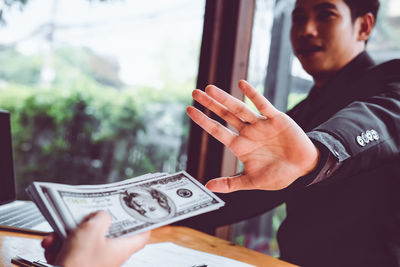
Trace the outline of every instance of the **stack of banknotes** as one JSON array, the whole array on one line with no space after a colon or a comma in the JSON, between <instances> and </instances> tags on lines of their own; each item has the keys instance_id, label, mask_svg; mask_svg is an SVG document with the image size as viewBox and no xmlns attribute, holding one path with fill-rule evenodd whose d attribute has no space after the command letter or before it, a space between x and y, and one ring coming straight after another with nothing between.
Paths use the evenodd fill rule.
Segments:
<instances>
[{"instance_id":1,"label":"stack of banknotes","mask_svg":"<svg viewBox=\"0 0 400 267\"><path fill-rule=\"evenodd\" d=\"M26 190L29 196L37 206L56 232L65 237L68 231L74 229L83 219L87 215L95 211L104 210L111 214L112 221L107 233L107 237L116 237L124 235L132 235L175 222L190 217L217 209L223 206L224 202L187 173L183 171L174 174L160 173L148 174L114 183L98 185L70 185L42 182L33 182Z\"/></svg>"}]
</instances>

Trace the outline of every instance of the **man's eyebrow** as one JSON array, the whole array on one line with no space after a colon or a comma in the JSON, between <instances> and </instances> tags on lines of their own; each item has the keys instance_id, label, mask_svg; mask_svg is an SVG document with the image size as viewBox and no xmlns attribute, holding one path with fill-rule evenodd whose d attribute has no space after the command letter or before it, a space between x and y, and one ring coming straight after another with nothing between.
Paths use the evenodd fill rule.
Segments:
<instances>
[{"instance_id":1,"label":"man's eyebrow","mask_svg":"<svg viewBox=\"0 0 400 267\"><path fill-rule=\"evenodd\" d=\"M325 2L318 4L313 7L313 9L317 11L327 9L332 9L337 10L337 6L329 2ZM292 12L292 15L301 13L300 14L305 12L304 8L300 6L296 6Z\"/></svg>"},{"instance_id":2,"label":"man's eyebrow","mask_svg":"<svg viewBox=\"0 0 400 267\"><path fill-rule=\"evenodd\" d=\"M337 6L333 4L328 2L323 2L325 3L318 4L313 7L313 9L319 11L317 10L326 9L332 9L337 10Z\"/></svg>"},{"instance_id":3,"label":"man's eyebrow","mask_svg":"<svg viewBox=\"0 0 400 267\"><path fill-rule=\"evenodd\" d=\"M292 14L300 13L304 13L304 9L300 7L296 7L292 12Z\"/></svg>"}]
</instances>

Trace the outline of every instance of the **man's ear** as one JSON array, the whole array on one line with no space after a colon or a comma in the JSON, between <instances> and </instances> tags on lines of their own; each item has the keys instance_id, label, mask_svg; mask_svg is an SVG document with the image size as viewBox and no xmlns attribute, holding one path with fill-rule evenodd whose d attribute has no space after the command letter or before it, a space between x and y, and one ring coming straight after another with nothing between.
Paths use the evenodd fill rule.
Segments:
<instances>
[{"instance_id":1,"label":"man's ear","mask_svg":"<svg viewBox=\"0 0 400 267\"><path fill-rule=\"evenodd\" d=\"M375 19L372 13L366 13L366 14L360 17L358 17L356 23L360 24L359 25L358 30L358 40L361 41L367 41L369 38L374 27L375 23Z\"/></svg>"}]
</instances>

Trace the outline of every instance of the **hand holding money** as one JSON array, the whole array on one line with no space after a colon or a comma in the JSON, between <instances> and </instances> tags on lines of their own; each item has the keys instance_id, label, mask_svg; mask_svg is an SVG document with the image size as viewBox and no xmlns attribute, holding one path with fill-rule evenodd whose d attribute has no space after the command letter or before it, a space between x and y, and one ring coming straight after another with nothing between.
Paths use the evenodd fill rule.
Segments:
<instances>
[{"instance_id":1,"label":"hand holding money","mask_svg":"<svg viewBox=\"0 0 400 267\"><path fill-rule=\"evenodd\" d=\"M312 171L317 164L319 156L318 150L300 127L289 117L275 108L272 104L245 81L239 81L239 87L242 91L254 104L261 114L255 113L242 102L214 86L207 86L205 92L198 90L193 91L193 98L202 105L212 111L235 128L238 132L234 132L208 117L202 112L191 106L186 109L190 118L206 131L229 148L244 165L243 173L234 177L222 177L209 181L206 187L212 191L224 193L240 190L253 189L278 190L286 187L300 177Z\"/></svg>"},{"instance_id":2,"label":"hand holding money","mask_svg":"<svg viewBox=\"0 0 400 267\"><path fill-rule=\"evenodd\" d=\"M150 232L145 232L138 235L127 237L123 237L111 239L104 237L111 222L111 218L106 212L102 211L101 212L93 213L87 216L76 229L71 232L61 246L58 245L63 241L53 234L43 239L42 245L45 250L45 255L48 263L66 267L81 266L120 266L136 251L144 247L149 237Z\"/></svg>"}]
</instances>

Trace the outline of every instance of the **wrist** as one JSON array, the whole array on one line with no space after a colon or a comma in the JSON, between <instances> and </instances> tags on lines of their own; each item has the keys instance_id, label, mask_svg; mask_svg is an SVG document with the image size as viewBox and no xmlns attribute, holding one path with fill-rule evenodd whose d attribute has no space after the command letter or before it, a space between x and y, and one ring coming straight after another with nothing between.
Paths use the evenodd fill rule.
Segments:
<instances>
[{"instance_id":1,"label":"wrist","mask_svg":"<svg viewBox=\"0 0 400 267\"><path fill-rule=\"evenodd\" d=\"M321 155L320 151L317 146L313 143L314 150L312 154L314 155L311 157L310 164L309 168L307 169L305 175L309 174L316 170L319 165L319 163L321 160Z\"/></svg>"}]
</instances>

